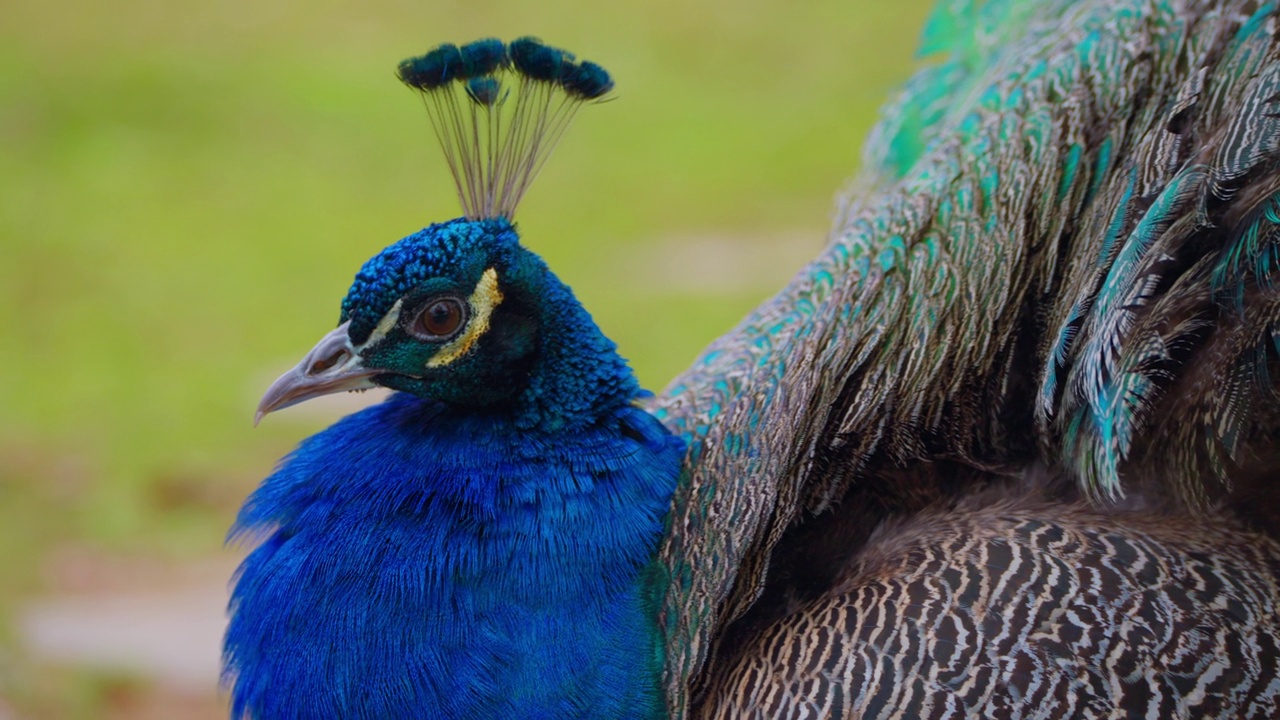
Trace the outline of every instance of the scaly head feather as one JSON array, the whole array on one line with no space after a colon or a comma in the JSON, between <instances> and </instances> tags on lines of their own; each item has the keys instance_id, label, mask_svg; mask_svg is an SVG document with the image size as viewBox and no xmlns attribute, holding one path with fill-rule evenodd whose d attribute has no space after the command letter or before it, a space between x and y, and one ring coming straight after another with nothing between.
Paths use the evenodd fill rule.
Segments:
<instances>
[{"instance_id":1,"label":"scaly head feather","mask_svg":"<svg viewBox=\"0 0 1280 720\"><path fill-rule=\"evenodd\" d=\"M258 416L324 394L379 385L479 411L510 409L521 424L559 427L587 420L595 403L628 402L639 390L633 375L566 286L559 282L538 256L523 247L511 218L519 201L579 107L606 95L614 84L605 69L527 36L507 44L491 38L460 46L447 44L399 64L398 78L421 93L465 210L462 218L430 226L391 245L364 265L343 302L339 327L324 337L300 363L270 388L259 406Z\"/></svg>"}]
</instances>

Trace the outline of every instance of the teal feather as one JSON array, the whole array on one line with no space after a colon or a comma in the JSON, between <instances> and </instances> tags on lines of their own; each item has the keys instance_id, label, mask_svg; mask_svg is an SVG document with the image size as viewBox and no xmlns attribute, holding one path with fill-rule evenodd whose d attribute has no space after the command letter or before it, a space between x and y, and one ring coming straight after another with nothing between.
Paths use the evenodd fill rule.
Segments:
<instances>
[{"instance_id":1,"label":"teal feather","mask_svg":"<svg viewBox=\"0 0 1280 720\"><path fill-rule=\"evenodd\" d=\"M646 628L658 633L643 672L658 672L669 717L924 716L953 717L1272 717L1280 715L1280 548L1269 535L1279 523L1280 406L1271 380L1280 370L1280 297L1276 285L1280 206L1280 76L1274 4L1237 0L954 0L938 5L921 43L926 65L890 103L868 143L863 168L840 202L825 250L783 289L714 343L658 397L632 396L687 447L656 552L640 576ZM464 119L482 116L525 88L590 100L612 83L591 64L527 38L508 45L504 57L448 46L401 66L401 78ZM506 205L466 197L485 222L510 216ZM375 311L357 319L371 334L379 322Z\"/></svg>"},{"instance_id":2,"label":"teal feather","mask_svg":"<svg viewBox=\"0 0 1280 720\"><path fill-rule=\"evenodd\" d=\"M970 477L987 478L1039 463L1102 505L1122 497L1180 508L1191 516L1221 502L1246 517L1280 517L1280 504L1254 503L1266 473L1277 413L1240 400L1260 389L1257 378L1276 369L1273 354L1259 367L1257 347L1270 344L1273 314L1267 283L1249 284L1246 317L1230 321L1210 291L1212 261L1265 191L1278 164L1269 108L1275 30L1269 2L1094 2L943 2L930 20L921 52L931 60L889 104L869 140L862 171L839 206L827 249L778 294L755 310L652 402L667 424L692 442L687 481L678 488L661 556L665 565L699 570L673 574L662 608L672 656L665 675L672 713L679 716L706 687L720 687L727 657L750 662L739 636L775 622L808 595L787 584L788 564L806 560L801 538L820 537L823 526L858 547L877 523L943 501ZM1239 249L1240 266L1272 267L1270 257ZM1247 357L1254 371L1228 373L1230 385L1216 375ZM852 516L862 529L839 529Z\"/></svg>"},{"instance_id":3,"label":"teal feather","mask_svg":"<svg viewBox=\"0 0 1280 720\"><path fill-rule=\"evenodd\" d=\"M1246 291L1253 284L1265 291L1271 291L1280 275L1280 196L1273 196L1259 206L1251 218L1245 219L1241 232L1223 248L1214 269L1212 282L1215 293L1232 301L1239 310L1243 310Z\"/></svg>"},{"instance_id":4,"label":"teal feather","mask_svg":"<svg viewBox=\"0 0 1280 720\"><path fill-rule=\"evenodd\" d=\"M1173 249L1157 242L1183 214L1208 176L1202 170L1194 167L1169 182L1120 249L1090 309L1089 318L1079 330L1085 341L1078 350L1084 360L1074 373L1073 397L1083 404L1083 408L1068 400L1061 411L1091 414L1094 440L1100 445L1090 455L1095 458L1090 471L1081 474L1090 480L1090 489L1111 498L1122 495L1118 466L1127 458L1140 415L1150 411L1156 384L1145 373L1149 360L1157 360L1163 352L1159 339L1143 341L1144 348L1127 368L1121 365L1121 354L1127 351L1126 340L1138 317L1159 294L1166 281L1166 255ZM1079 454L1078 445L1068 452Z\"/></svg>"}]
</instances>

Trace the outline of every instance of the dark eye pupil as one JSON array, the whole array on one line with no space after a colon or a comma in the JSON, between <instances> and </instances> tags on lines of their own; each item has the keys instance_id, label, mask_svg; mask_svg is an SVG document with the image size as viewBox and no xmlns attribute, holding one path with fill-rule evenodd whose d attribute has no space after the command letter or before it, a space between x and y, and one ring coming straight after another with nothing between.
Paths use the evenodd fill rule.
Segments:
<instances>
[{"instance_id":1,"label":"dark eye pupil","mask_svg":"<svg viewBox=\"0 0 1280 720\"><path fill-rule=\"evenodd\" d=\"M430 305L421 317L423 329L430 335L443 336L448 335L457 330L462 320L462 309L459 303L453 300L439 300Z\"/></svg>"}]
</instances>

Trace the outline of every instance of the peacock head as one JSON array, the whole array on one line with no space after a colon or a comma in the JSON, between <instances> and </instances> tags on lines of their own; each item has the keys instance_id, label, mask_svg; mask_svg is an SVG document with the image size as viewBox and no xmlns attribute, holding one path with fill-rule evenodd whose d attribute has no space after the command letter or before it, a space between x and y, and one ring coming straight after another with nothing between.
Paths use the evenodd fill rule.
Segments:
<instances>
[{"instance_id":1,"label":"peacock head","mask_svg":"<svg viewBox=\"0 0 1280 720\"><path fill-rule=\"evenodd\" d=\"M522 247L511 218L518 202L580 105L603 97L613 86L604 69L528 37L506 44L492 38L462 46L446 45L400 64L399 79L421 93L456 185L465 216L445 223L434 224L390 246L364 264L342 304L340 325L324 337L295 368L273 383L259 405L257 417L324 394L382 386L464 407L485 408L510 402L525 391L539 357L547 353L546 335L558 332L585 352L614 353L566 287L559 283L537 255Z\"/></svg>"}]
</instances>

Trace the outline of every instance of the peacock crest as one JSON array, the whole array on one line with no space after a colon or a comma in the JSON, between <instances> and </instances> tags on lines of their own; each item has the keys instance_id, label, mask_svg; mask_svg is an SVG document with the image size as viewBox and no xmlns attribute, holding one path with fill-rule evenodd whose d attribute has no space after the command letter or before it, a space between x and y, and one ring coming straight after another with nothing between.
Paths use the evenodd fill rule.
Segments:
<instances>
[{"instance_id":1,"label":"peacock crest","mask_svg":"<svg viewBox=\"0 0 1280 720\"><path fill-rule=\"evenodd\" d=\"M396 72L400 80L420 93L455 183L465 217L472 220L502 217L511 220L517 205L582 104L601 100L614 86L609 73L597 63L575 60L574 54L545 44L536 38L524 37L505 44L496 38L482 39L465 45L443 44L425 54L403 61Z\"/></svg>"}]
</instances>

